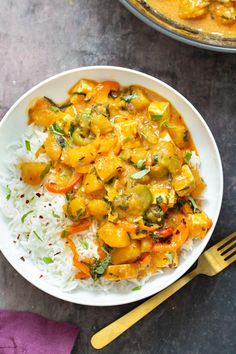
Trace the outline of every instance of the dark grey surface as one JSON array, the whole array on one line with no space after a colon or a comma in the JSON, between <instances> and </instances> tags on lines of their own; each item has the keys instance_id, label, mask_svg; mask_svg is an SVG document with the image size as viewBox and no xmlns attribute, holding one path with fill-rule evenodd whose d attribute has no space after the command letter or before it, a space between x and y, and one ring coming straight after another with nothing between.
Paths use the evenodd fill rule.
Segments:
<instances>
[{"instance_id":1,"label":"dark grey surface","mask_svg":"<svg viewBox=\"0 0 236 354\"><path fill-rule=\"evenodd\" d=\"M210 243L211 245L236 229L236 145L235 141L236 121L236 94L235 90L236 72L236 56L232 55L209 52L184 45L169 39L149 28L132 15L115 0L23 0L19 1L1 0L0 23L0 118L4 115L16 99L38 82L61 71L86 65L105 64L122 66L137 69L157 77L177 89L190 100L205 118L217 141L223 162L225 182L224 199L219 221ZM100 353L185 354L232 354L236 352L236 299L235 264L214 278L200 277L180 291ZM35 288L20 276L0 254L0 308L5 308L34 311L52 319L69 321L81 326L81 331L73 353L95 353L90 344L90 337L96 331L136 306L137 303L123 306L107 308L98 308L74 305L56 299Z\"/></svg>"}]
</instances>

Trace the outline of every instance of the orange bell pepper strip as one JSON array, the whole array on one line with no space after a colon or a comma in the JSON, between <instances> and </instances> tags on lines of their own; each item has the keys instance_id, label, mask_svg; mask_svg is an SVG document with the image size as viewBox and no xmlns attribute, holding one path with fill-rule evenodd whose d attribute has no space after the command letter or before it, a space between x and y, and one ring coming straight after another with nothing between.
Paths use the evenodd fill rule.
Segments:
<instances>
[{"instance_id":1,"label":"orange bell pepper strip","mask_svg":"<svg viewBox=\"0 0 236 354\"><path fill-rule=\"evenodd\" d=\"M108 93L109 95L110 91L118 91L120 90L120 86L118 82L112 81L106 81L99 83L95 88L94 92L91 93L92 97L88 104L89 106L93 104L95 103L93 102L99 103L103 103L108 97Z\"/></svg>"},{"instance_id":2,"label":"orange bell pepper strip","mask_svg":"<svg viewBox=\"0 0 236 354\"><path fill-rule=\"evenodd\" d=\"M178 226L174 231L170 243L160 242L155 243L153 247L152 252L166 252L175 251L181 248L182 246L188 238L189 234L189 226L187 223L185 218L183 218L181 222Z\"/></svg>"},{"instance_id":3,"label":"orange bell pepper strip","mask_svg":"<svg viewBox=\"0 0 236 354\"><path fill-rule=\"evenodd\" d=\"M79 222L81 223L71 225L67 230L69 235L70 235L86 230L90 227L90 221L87 219L83 219Z\"/></svg>"},{"instance_id":4,"label":"orange bell pepper strip","mask_svg":"<svg viewBox=\"0 0 236 354\"><path fill-rule=\"evenodd\" d=\"M86 278L91 277L89 267L85 264L83 262L79 261L79 256L75 245L73 241L69 235L67 238L69 245L72 251L73 255L73 263L75 267L79 269L79 271L83 273L84 274Z\"/></svg>"},{"instance_id":5,"label":"orange bell pepper strip","mask_svg":"<svg viewBox=\"0 0 236 354\"><path fill-rule=\"evenodd\" d=\"M46 182L45 187L49 192L57 194L64 194L69 192L78 184L81 179L82 175L77 173L75 171L69 179L67 183L63 184L59 184L52 182L47 183Z\"/></svg>"}]
</instances>

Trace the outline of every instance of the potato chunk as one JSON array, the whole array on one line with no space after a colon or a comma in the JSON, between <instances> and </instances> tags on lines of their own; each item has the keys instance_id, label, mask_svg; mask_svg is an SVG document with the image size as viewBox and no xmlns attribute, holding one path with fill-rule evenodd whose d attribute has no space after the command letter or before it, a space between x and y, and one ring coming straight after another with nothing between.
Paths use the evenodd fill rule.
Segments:
<instances>
[{"instance_id":1,"label":"potato chunk","mask_svg":"<svg viewBox=\"0 0 236 354\"><path fill-rule=\"evenodd\" d=\"M51 160L55 161L59 160L59 159L61 155L62 149L58 142L53 134L49 134L47 138L44 143L45 150L47 154L51 159Z\"/></svg>"},{"instance_id":2,"label":"potato chunk","mask_svg":"<svg viewBox=\"0 0 236 354\"><path fill-rule=\"evenodd\" d=\"M101 220L104 216L108 214L109 210L109 206L108 205L104 200L95 199L90 201L87 207L90 214L94 216L97 220Z\"/></svg>"},{"instance_id":3,"label":"potato chunk","mask_svg":"<svg viewBox=\"0 0 236 354\"><path fill-rule=\"evenodd\" d=\"M42 181L44 177L44 175L49 171L45 171L47 170L47 167L48 165L50 170L50 165L46 163L30 162L26 162L21 164L20 163L20 167L23 181L28 184L33 185L39 185Z\"/></svg>"},{"instance_id":4,"label":"potato chunk","mask_svg":"<svg viewBox=\"0 0 236 354\"><path fill-rule=\"evenodd\" d=\"M104 275L105 279L111 281L116 281L120 280L137 278L138 274L139 268L138 264L135 263L133 264L111 265L109 266L108 267Z\"/></svg>"},{"instance_id":5,"label":"potato chunk","mask_svg":"<svg viewBox=\"0 0 236 354\"><path fill-rule=\"evenodd\" d=\"M112 260L112 264L116 264L129 263L135 262L140 256L141 255L140 244L137 240L132 240L129 246L125 247L126 248L113 249L111 253Z\"/></svg>"},{"instance_id":6,"label":"potato chunk","mask_svg":"<svg viewBox=\"0 0 236 354\"><path fill-rule=\"evenodd\" d=\"M150 119L154 122L160 122L166 120L168 120L169 122L170 116L170 106L169 102L153 102L149 105L148 110L150 117Z\"/></svg>"},{"instance_id":7,"label":"potato chunk","mask_svg":"<svg viewBox=\"0 0 236 354\"><path fill-rule=\"evenodd\" d=\"M103 185L102 183L97 177L94 173L90 173L86 175L83 180L83 186L85 193L89 194L97 191L103 189Z\"/></svg>"},{"instance_id":8,"label":"potato chunk","mask_svg":"<svg viewBox=\"0 0 236 354\"><path fill-rule=\"evenodd\" d=\"M190 231L190 235L195 238L203 238L212 225L212 220L203 212L201 213L189 214L188 217Z\"/></svg>"},{"instance_id":9,"label":"potato chunk","mask_svg":"<svg viewBox=\"0 0 236 354\"><path fill-rule=\"evenodd\" d=\"M98 233L99 238L101 238L105 243L111 247L119 248L126 247L130 244L130 239L128 233L122 228L117 226L110 222L106 222L104 225L99 228Z\"/></svg>"},{"instance_id":10,"label":"potato chunk","mask_svg":"<svg viewBox=\"0 0 236 354\"><path fill-rule=\"evenodd\" d=\"M191 170L188 165L183 165L180 172L178 174L174 175L172 183L173 187L178 195L181 196L185 196L190 194L191 192L195 187L195 182L194 177Z\"/></svg>"},{"instance_id":11,"label":"potato chunk","mask_svg":"<svg viewBox=\"0 0 236 354\"><path fill-rule=\"evenodd\" d=\"M122 170L123 166L122 162L120 158L114 155L110 155L108 156L99 158L96 162L95 165L96 170L97 174L101 180L105 182L116 176L118 176L120 171Z\"/></svg>"},{"instance_id":12,"label":"potato chunk","mask_svg":"<svg viewBox=\"0 0 236 354\"><path fill-rule=\"evenodd\" d=\"M179 17L183 19L190 19L199 17L207 13L208 9L209 8L207 8L210 3L210 1L208 0L180 0L179 5Z\"/></svg>"}]
</instances>

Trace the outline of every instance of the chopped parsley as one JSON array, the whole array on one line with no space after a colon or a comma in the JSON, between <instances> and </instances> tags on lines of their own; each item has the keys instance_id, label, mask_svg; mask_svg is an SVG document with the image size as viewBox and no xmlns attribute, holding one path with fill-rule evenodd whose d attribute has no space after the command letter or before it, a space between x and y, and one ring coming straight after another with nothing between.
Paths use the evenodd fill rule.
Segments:
<instances>
[{"instance_id":1,"label":"chopped parsley","mask_svg":"<svg viewBox=\"0 0 236 354\"><path fill-rule=\"evenodd\" d=\"M173 263L173 257L172 252L168 252L166 253L165 254L165 255L171 264Z\"/></svg>"},{"instance_id":2,"label":"chopped parsley","mask_svg":"<svg viewBox=\"0 0 236 354\"><path fill-rule=\"evenodd\" d=\"M156 154L154 154L153 157L154 162L157 164L159 160L158 157L158 155Z\"/></svg>"},{"instance_id":3,"label":"chopped parsley","mask_svg":"<svg viewBox=\"0 0 236 354\"><path fill-rule=\"evenodd\" d=\"M142 169L146 166L145 165L146 160L145 159L141 159L137 162L137 166L136 164L137 168Z\"/></svg>"},{"instance_id":4,"label":"chopped parsley","mask_svg":"<svg viewBox=\"0 0 236 354\"><path fill-rule=\"evenodd\" d=\"M27 151L31 151L31 145L29 140L25 140L25 146Z\"/></svg>"},{"instance_id":5,"label":"chopped parsley","mask_svg":"<svg viewBox=\"0 0 236 354\"><path fill-rule=\"evenodd\" d=\"M6 187L6 198L8 201L11 197L11 190L8 184Z\"/></svg>"},{"instance_id":6,"label":"chopped parsley","mask_svg":"<svg viewBox=\"0 0 236 354\"><path fill-rule=\"evenodd\" d=\"M135 173L130 176L130 178L135 179L140 179L144 177L144 176L150 172L150 168L145 168L147 169L144 169Z\"/></svg>"},{"instance_id":7,"label":"chopped parsley","mask_svg":"<svg viewBox=\"0 0 236 354\"><path fill-rule=\"evenodd\" d=\"M21 218L21 221L23 224L28 216L29 215L34 212L32 211L34 210L30 210L30 211L24 214Z\"/></svg>"},{"instance_id":8,"label":"chopped parsley","mask_svg":"<svg viewBox=\"0 0 236 354\"><path fill-rule=\"evenodd\" d=\"M120 98L123 100L127 103L129 103L134 99L138 97L139 96L135 93L133 94L127 95Z\"/></svg>"},{"instance_id":9,"label":"chopped parsley","mask_svg":"<svg viewBox=\"0 0 236 354\"><path fill-rule=\"evenodd\" d=\"M36 231L33 231L34 234L41 242L42 240Z\"/></svg>"},{"instance_id":10,"label":"chopped parsley","mask_svg":"<svg viewBox=\"0 0 236 354\"><path fill-rule=\"evenodd\" d=\"M43 179L50 170L51 168L51 164L50 164L46 165L46 166L42 172L40 176L41 179Z\"/></svg>"},{"instance_id":11,"label":"chopped parsley","mask_svg":"<svg viewBox=\"0 0 236 354\"><path fill-rule=\"evenodd\" d=\"M190 152L186 152L186 153L184 157L184 161L188 164L190 162L192 155L192 153Z\"/></svg>"},{"instance_id":12,"label":"chopped parsley","mask_svg":"<svg viewBox=\"0 0 236 354\"><path fill-rule=\"evenodd\" d=\"M137 291L141 289L143 287L140 285L138 286L137 286L133 288L132 287L132 291Z\"/></svg>"},{"instance_id":13,"label":"chopped parsley","mask_svg":"<svg viewBox=\"0 0 236 354\"><path fill-rule=\"evenodd\" d=\"M86 250L88 250L89 246L87 241L82 239L80 240L79 241L82 247Z\"/></svg>"},{"instance_id":14,"label":"chopped parsley","mask_svg":"<svg viewBox=\"0 0 236 354\"><path fill-rule=\"evenodd\" d=\"M95 281L100 277L102 276L106 269L109 265L111 261L111 257L110 254L106 254L108 255L104 258L105 259L101 261L97 259L93 265L91 265L91 273L92 277Z\"/></svg>"},{"instance_id":15,"label":"chopped parsley","mask_svg":"<svg viewBox=\"0 0 236 354\"><path fill-rule=\"evenodd\" d=\"M159 115L155 114L156 115L151 115L151 119L154 121L160 121L162 119L163 115Z\"/></svg>"},{"instance_id":16,"label":"chopped parsley","mask_svg":"<svg viewBox=\"0 0 236 354\"><path fill-rule=\"evenodd\" d=\"M57 215L53 209L52 212L53 217L59 219L60 217L58 214Z\"/></svg>"},{"instance_id":17,"label":"chopped parsley","mask_svg":"<svg viewBox=\"0 0 236 354\"><path fill-rule=\"evenodd\" d=\"M201 212L196 203L194 199L190 196L189 195L188 200L189 202L191 207L192 207L194 213L199 213Z\"/></svg>"},{"instance_id":18,"label":"chopped parsley","mask_svg":"<svg viewBox=\"0 0 236 354\"><path fill-rule=\"evenodd\" d=\"M50 257L43 257L42 259L45 264L48 264L53 263L53 259Z\"/></svg>"},{"instance_id":19,"label":"chopped parsley","mask_svg":"<svg viewBox=\"0 0 236 354\"><path fill-rule=\"evenodd\" d=\"M162 121L159 127L161 129L163 127L165 127L169 129L173 129L174 128L173 124L172 126L168 120L164 120L163 123Z\"/></svg>"}]
</instances>

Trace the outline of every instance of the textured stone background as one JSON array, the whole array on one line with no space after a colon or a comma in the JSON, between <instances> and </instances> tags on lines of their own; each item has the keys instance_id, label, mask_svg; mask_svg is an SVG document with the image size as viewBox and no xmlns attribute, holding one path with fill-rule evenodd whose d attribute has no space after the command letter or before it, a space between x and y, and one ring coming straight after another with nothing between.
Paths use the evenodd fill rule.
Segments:
<instances>
[{"instance_id":1,"label":"textured stone background","mask_svg":"<svg viewBox=\"0 0 236 354\"><path fill-rule=\"evenodd\" d=\"M178 43L156 32L138 20L119 4L118 0L1 0L0 23L0 117L4 115L17 98L37 83L50 76L65 70L85 65L104 64L123 66L140 70L155 76L176 88L192 102L205 118L215 137L219 147L224 167L225 185L223 205L219 221L212 238L211 245L236 229L236 146L235 142L236 120L236 94L235 90L236 64L236 56L205 51ZM236 300L235 264L221 274L211 279L201 276L176 294L108 347L101 351L103 353L172 354L232 354L236 352L236 324L235 320ZM107 308L98 308L74 305L56 299L35 288L14 271L8 262L0 254L0 307L34 311L55 320L64 320L73 322L83 328L73 353L96 353L89 344L91 335L96 331L136 306L136 304Z\"/></svg>"}]
</instances>

